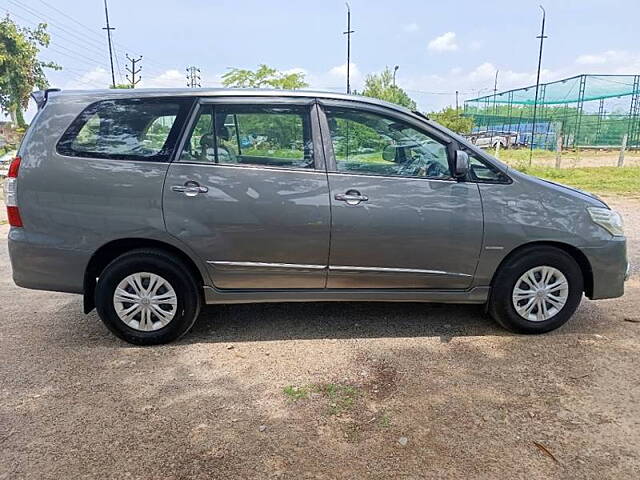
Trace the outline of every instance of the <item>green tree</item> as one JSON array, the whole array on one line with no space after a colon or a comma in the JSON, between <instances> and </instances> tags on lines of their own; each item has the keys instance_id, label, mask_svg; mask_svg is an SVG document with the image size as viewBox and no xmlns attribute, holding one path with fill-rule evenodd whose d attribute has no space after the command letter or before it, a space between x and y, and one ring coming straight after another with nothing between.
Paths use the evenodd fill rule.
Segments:
<instances>
[{"instance_id":1,"label":"green tree","mask_svg":"<svg viewBox=\"0 0 640 480\"><path fill-rule=\"evenodd\" d=\"M59 70L60 66L52 62L43 62L38 60L37 56L41 47L47 47L50 41L50 37L46 30L47 24L41 23L34 29L19 26L7 15L0 23L0 109L11 117L13 123L21 127L25 126L22 111L27 108L29 97L34 88L46 89L49 85L44 70L48 68Z\"/></svg>"},{"instance_id":2,"label":"green tree","mask_svg":"<svg viewBox=\"0 0 640 480\"><path fill-rule=\"evenodd\" d=\"M451 107L447 107L439 112L435 112L428 114L429 118L433 120L455 132L462 134L467 134L471 132L474 126L474 122L473 118L467 116L463 116L461 112Z\"/></svg>"},{"instance_id":3,"label":"green tree","mask_svg":"<svg viewBox=\"0 0 640 480\"><path fill-rule=\"evenodd\" d=\"M256 71L245 69L233 68L222 76L222 83L224 87L245 88L265 88L288 89L293 90L307 87L308 85L305 81L305 74L301 72L285 73L277 70L262 63Z\"/></svg>"},{"instance_id":4,"label":"green tree","mask_svg":"<svg viewBox=\"0 0 640 480\"><path fill-rule=\"evenodd\" d=\"M393 73L387 66L384 71L379 74L371 74L366 77L364 89L361 94L365 96L376 98L397 104L408 108L412 110L416 109L416 102L410 98L404 90L397 86L393 85Z\"/></svg>"},{"instance_id":5,"label":"green tree","mask_svg":"<svg viewBox=\"0 0 640 480\"><path fill-rule=\"evenodd\" d=\"M125 83L123 84L116 84L115 87L112 85L109 86L110 89L131 89L134 87L129 83Z\"/></svg>"}]
</instances>

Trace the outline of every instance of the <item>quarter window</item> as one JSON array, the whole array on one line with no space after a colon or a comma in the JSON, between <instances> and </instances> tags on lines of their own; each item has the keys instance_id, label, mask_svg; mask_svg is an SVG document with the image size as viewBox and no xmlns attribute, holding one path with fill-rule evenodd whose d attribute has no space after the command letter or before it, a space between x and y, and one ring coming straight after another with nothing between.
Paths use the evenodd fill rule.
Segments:
<instances>
[{"instance_id":1,"label":"quarter window","mask_svg":"<svg viewBox=\"0 0 640 480\"><path fill-rule=\"evenodd\" d=\"M473 180L483 183L509 183L509 178L497 168L489 163L470 153L470 169Z\"/></svg>"},{"instance_id":2,"label":"quarter window","mask_svg":"<svg viewBox=\"0 0 640 480\"><path fill-rule=\"evenodd\" d=\"M234 106L203 106L200 111L180 157L181 161L210 162L222 164L252 165L297 168L314 168L313 145L307 107L289 106L260 106L236 105Z\"/></svg>"},{"instance_id":3,"label":"quarter window","mask_svg":"<svg viewBox=\"0 0 640 480\"><path fill-rule=\"evenodd\" d=\"M84 157L141 160L168 161L178 134L179 125L188 110L188 99L127 99L125 100L107 100L96 103L85 109L64 134L57 146L58 152L64 155Z\"/></svg>"},{"instance_id":4,"label":"quarter window","mask_svg":"<svg viewBox=\"0 0 640 480\"><path fill-rule=\"evenodd\" d=\"M400 121L368 112L347 109L331 108L326 110L336 163L337 172L341 172L393 176L424 177L446 179L451 177L446 146L422 132Z\"/></svg>"}]
</instances>

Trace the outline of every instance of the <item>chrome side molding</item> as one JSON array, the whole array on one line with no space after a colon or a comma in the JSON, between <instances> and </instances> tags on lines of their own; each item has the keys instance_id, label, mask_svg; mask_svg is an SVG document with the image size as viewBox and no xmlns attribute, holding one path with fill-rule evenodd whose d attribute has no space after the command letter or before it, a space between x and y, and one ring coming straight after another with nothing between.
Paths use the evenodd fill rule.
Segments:
<instances>
[{"instance_id":1,"label":"chrome side molding","mask_svg":"<svg viewBox=\"0 0 640 480\"><path fill-rule=\"evenodd\" d=\"M246 269L279 270L315 271L324 270L339 272L372 273L388 273L433 275L463 277L472 277L472 275L462 273L450 272L436 270L401 268L379 267L343 266L330 266L315 264L277 263L261 262L238 261L208 261L207 263L216 268L228 270L241 268Z\"/></svg>"}]
</instances>

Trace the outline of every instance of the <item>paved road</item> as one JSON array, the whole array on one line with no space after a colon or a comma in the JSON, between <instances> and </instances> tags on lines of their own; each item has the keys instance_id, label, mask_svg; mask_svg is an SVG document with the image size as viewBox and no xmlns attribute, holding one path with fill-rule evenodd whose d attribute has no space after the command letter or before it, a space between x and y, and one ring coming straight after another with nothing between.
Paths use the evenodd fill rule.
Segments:
<instances>
[{"instance_id":1,"label":"paved road","mask_svg":"<svg viewBox=\"0 0 640 480\"><path fill-rule=\"evenodd\" d=\"M584 301L574 319L559 331L536 337L511 335L496 327L477 307L406 304L296 304L207 307L191 334L174 345L152 348L135 348L112 337L94 313L83 316L79 296L22 290L11 283L5 240L0 240L0 479L152 478L157 479L280 478L597 478L636 479L640 470L640 324L625 320L639 320L640 286L637 269L624 298L599 302ZM626 215L632 261L640 265L640 201L613 201ZM0 237L6 237L7 226L0 226Z\"/></svg>"}]
</instances>

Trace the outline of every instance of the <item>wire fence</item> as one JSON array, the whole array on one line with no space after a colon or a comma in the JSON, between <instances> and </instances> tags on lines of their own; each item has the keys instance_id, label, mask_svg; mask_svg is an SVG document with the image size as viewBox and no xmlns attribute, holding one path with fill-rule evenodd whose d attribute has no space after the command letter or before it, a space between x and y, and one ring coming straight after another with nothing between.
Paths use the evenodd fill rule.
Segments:
<instances>
[{"instance_id":1,"label":"wire fence","mask_svg":"<svg viewBox=\"0 0 640 480\"><path fill-rule=\"evenodd\" d=\"M464 114L473 118L475 123L474 133L502 134L507 132L517 134L518 144L546 150L554 150L560 145L564 148L615 148L625 144L630 149L638 149L640 145L640 75L584 75L539 85L537 101L534 86L501 92L468 100L464 104Z\"/></svg>"}]
</instances>

